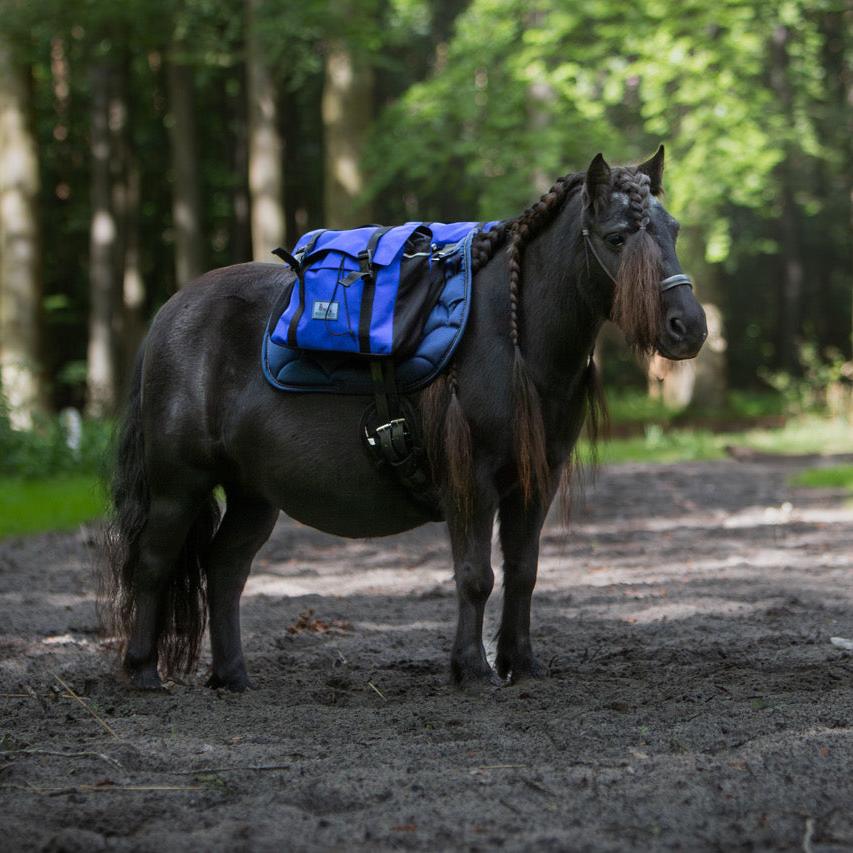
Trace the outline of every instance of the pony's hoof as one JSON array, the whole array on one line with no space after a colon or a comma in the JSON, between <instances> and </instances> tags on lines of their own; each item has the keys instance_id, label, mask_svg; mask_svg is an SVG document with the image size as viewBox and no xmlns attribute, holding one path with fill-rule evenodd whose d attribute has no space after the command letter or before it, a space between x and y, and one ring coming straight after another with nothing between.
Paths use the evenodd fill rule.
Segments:
<instances>
[{"instance_id":1,"label":"pony's hoof","mask_svg":"<svg viewBox=\"0 0 853 853\"><path fill-rule=\"evenodd\" d=\"M224 689L233 692L241 693L249 689L255 689L255 686L246 673L233 676L219 676L215 674L211 674L206 683L206 686L213 689Z\"/></svg>"},{"instance_id":2,"label":"pony's hoof","mask_svg":"<svg viewBox=\"0 0 853 853\"><path fill-rule=\"evenodd\" d=\"M163 691L165 690L156 668L142 668L142 669L127 670L128 679L131 686L135 689L145 691Z\"/></svg>"},{"instance_id":3,"label":"pony's hoof","mask_svg":"<svg viewBox=\"0 0 853 853\"><path fill-rule=\"evenodd\" d=\"M499 676L494 670L490 669L487 673L479 673L475 675L464 676L461 678L454 678L457 687L462 690L469 693L490 693L497 689L506 686L506 681Z\"/></svg>"},{"instance_id":4,"label":"pony's hoof","mask_svg":"<svg viewBox=\"0 0 853 853\"><path fill-rule=\"evenodd\" d=\"M496 668L499 675L505 679L508 675L513 683L528 678L536 679L550 677L549 667L541 663L532 655L521 657L514 659L509 655L498 654L496 661Z\"/></svg>"},{"instance_id":5,"label":"pony's hoof","mask_svg":"<svg viewBox=\"0 0 853 853\"><path fill-rule=\"evenodd\" d=\"M466 689L489 688L504 686L504 682L485 660L477 660L473 662L466 662L455 660L451 662L451 674L453 682L459 687Z\"/></svg>"}]
</instances>

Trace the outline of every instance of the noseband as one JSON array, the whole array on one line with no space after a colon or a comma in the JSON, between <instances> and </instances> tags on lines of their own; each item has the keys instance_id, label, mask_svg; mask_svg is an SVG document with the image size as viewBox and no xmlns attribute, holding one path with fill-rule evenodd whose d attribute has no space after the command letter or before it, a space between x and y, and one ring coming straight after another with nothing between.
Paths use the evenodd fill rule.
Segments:
<instances>
[{"instance_id":1,"label":"noseband","mask_svg":"<svg viewBox=\"0 0 853 853\"><path fill-rule=\"evenodd\" d=\"M693 283L691 278L683 273L678 273L664 279L659 282L661 293L682 285L688 286L693 290ZM597 252L592 242L588 228L583 228L582 232L585 242L586 247L590 250L593 256L605 273L615 285L616 280Z\"/></svg>"}]
</instances>

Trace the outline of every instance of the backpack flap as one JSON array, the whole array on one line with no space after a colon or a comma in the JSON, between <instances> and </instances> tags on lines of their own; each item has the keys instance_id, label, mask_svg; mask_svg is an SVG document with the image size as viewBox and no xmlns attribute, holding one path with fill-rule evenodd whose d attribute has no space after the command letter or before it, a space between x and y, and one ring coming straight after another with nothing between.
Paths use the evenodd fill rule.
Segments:
<instances>
[{"instance_id":1,"label":"backpack flap","mask_svg":"<svg viewBox=\"0 0 853 853\"><path fill-rule=\"evenodd\" d=\"M394 312L405 245L422 224L418 222L411 222L395 228L380 228L373 226L345 231L316 231L303 235L292 253L299 262L298 287L294 287L290 302L280 318L272 335L273 343L301 349L348 352L370 355L390 355L394 350Z\"/></svg>"}]
</instances>

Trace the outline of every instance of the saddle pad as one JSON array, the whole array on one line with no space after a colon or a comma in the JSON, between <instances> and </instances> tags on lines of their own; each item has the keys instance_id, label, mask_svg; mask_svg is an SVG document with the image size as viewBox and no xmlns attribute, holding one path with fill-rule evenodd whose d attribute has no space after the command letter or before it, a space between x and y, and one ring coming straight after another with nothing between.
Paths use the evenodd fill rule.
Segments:
<instances>
[{"instance_id":1,"label":"saddle pad","mask_svg":"<svg viewBox=\"0 0 853 853\"><path fill-rule=\"evenodd\" d=\"M444 281L437 298L426 319L419 339L412 353L396 364L395 373L398 390L402 393L410 393L427 385L447 366L461 339L469 316L471 295L471 247L474 236L480 228L479 223L461 223L468 229L448 226L447 234L456 238L462 230L464 238L446 251L441 259ZM364 395L373 393L374 387L366 359L348 353L322 352L294 349L274 341L271 334L278 317L273 314L264 334L262 348L262 365L264 376L273 387L286 391Z\"/></svg>"}]
</instances>

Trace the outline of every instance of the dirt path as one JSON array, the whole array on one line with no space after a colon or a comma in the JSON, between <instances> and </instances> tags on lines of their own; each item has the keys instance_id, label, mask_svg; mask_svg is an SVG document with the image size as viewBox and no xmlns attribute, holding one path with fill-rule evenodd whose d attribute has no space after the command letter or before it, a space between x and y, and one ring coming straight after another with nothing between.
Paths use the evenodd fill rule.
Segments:
<instances>
[{"instance_id":1,"label":"dirt path","mask_svg":"<svg viewBox=\"0 0 853 853\"><path fill-rule=\"evenodd\" d=\"M539 655L551 665L552 678L479 693L461 693L447 685L447 662L454 621L454 597L442 528L435 526L385 541L342 542L282 520L257 562L244 602L244 643L257 690L239 697L201 687L202 675L159 696L133 694L115 679L111 656L97 641L85 535L54 535L0 544L0 841L7 850L143 850L488 849L529 850L780 849L853 850L853 655L829 644L830 636L853 637L853 512L837 493L792 491L786 479L809 460L618 466L603 473L568 541L556 524L545 533L533 621ZM287 632L308 608L329 630ZM59 686L58 674L116 734L115 738ZM488 607L492 635L500 597Z\"/></svg>"}]
</instances>

